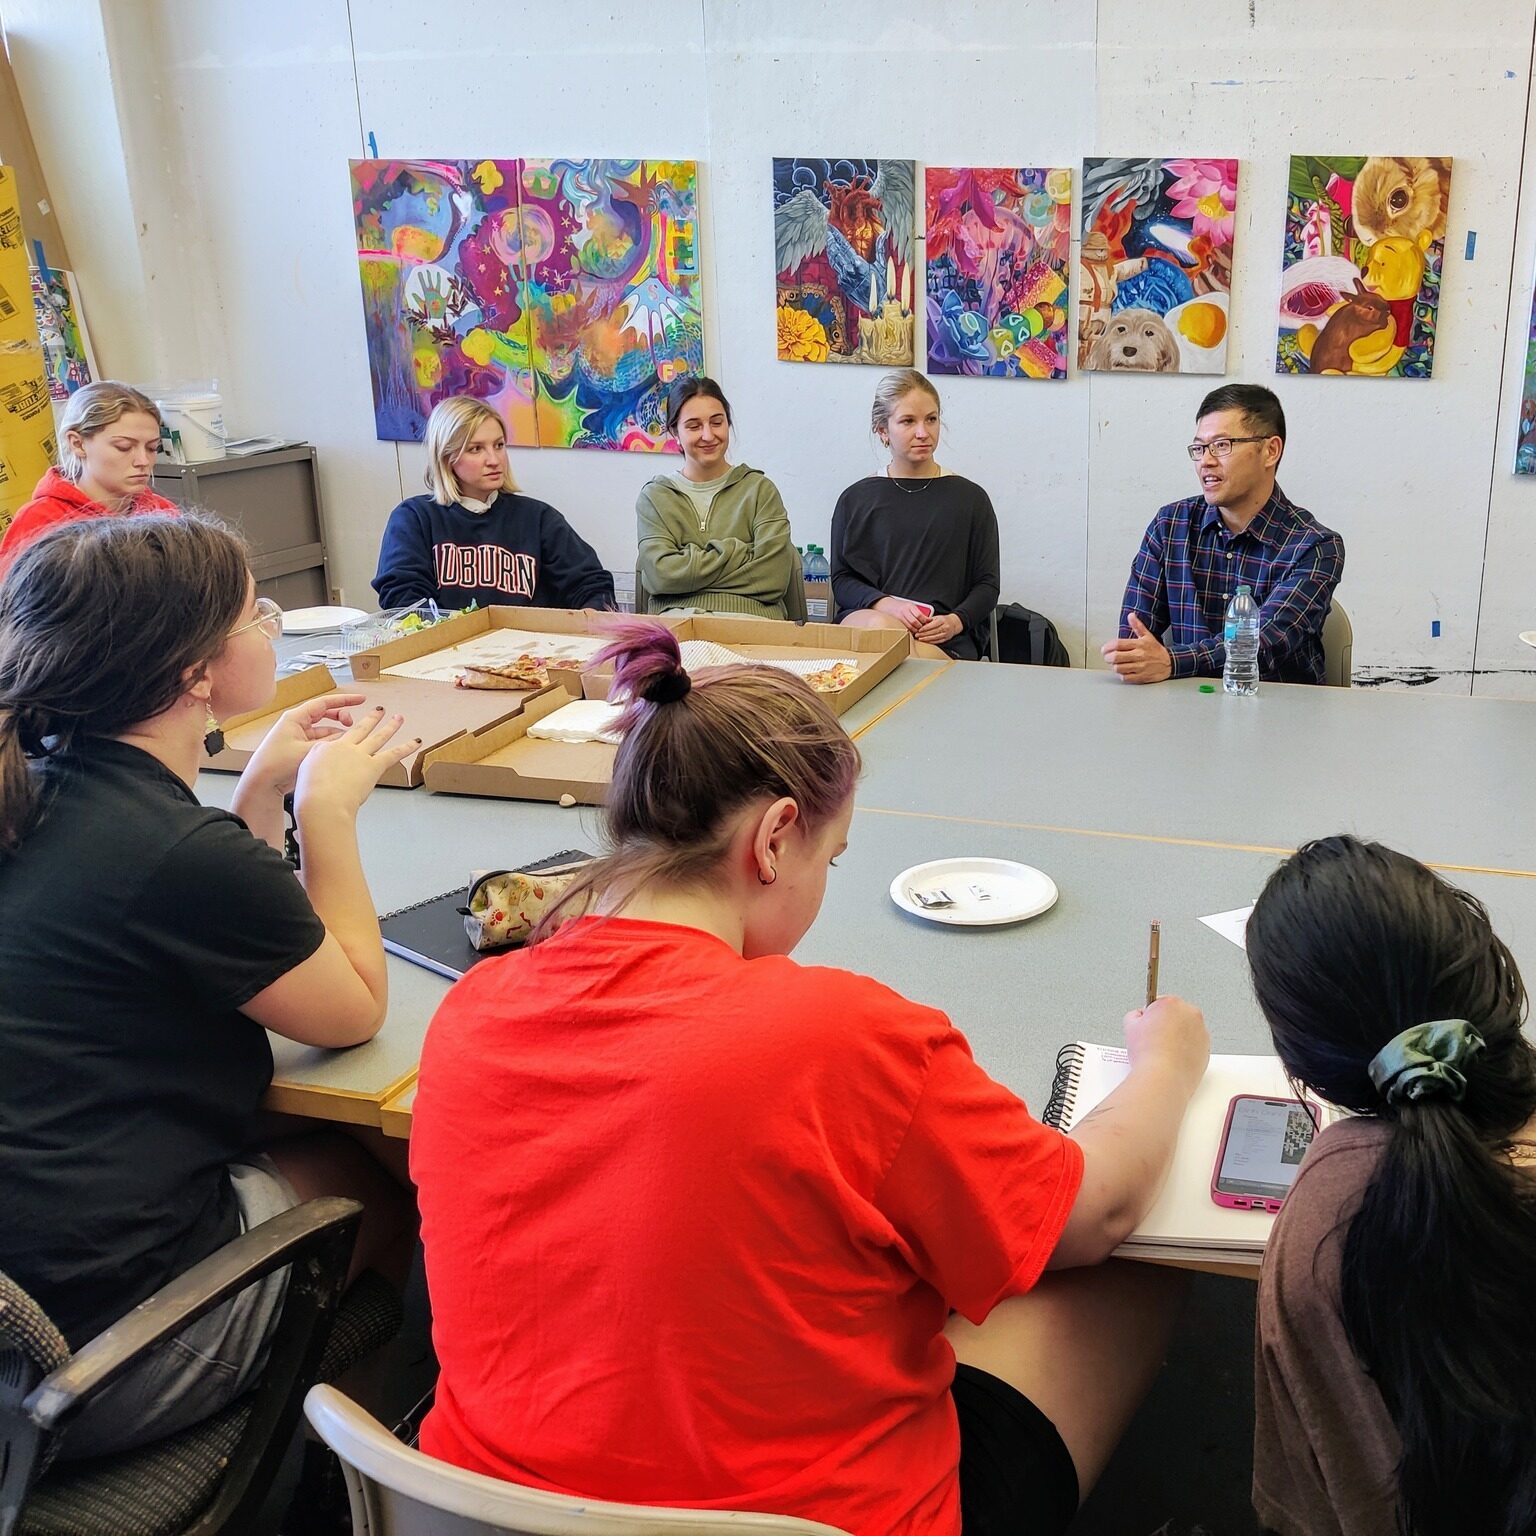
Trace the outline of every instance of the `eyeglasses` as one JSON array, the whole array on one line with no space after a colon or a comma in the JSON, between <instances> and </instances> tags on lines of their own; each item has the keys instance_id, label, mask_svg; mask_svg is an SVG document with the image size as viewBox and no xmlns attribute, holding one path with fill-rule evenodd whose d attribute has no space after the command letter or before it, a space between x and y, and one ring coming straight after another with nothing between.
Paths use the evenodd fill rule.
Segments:
<instances>
[{"instance_id":1,"label":"eyeglasses","mask_svg":"<svg viewBox=\"0 0 1536 1536\"><path fill-rule=\"evenodd\" d=\"M258 597L255 605L257 617L231 631L228 638L232 638L252 628L260 628L268 638L275 641L282 636L283 611L278 603L268 597Z\"/></svg>"},{"instance_id":2,"label":"eyeglasses","mask_svg":"<svg viewBox=\"0 0 1536 1536\"><path fill-rule=\"evenodd\" d=\"M1266 441L1271 434L1234 437L1220 437L1204 442L1194 442L1188 445L1187 450L1190 460L1198 463L1208 450L1217 460L1226 460L1231 454L1236 443Z\"/></svg>"}]
</instances>

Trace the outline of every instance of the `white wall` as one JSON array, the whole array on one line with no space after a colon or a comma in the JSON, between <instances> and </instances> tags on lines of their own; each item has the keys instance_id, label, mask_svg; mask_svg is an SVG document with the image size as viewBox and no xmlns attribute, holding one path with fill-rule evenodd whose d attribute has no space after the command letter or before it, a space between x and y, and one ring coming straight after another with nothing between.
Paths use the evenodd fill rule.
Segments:
<instances>
[{"instance_id":1,"label":"white wall","mask_svg":"<svg viewBox=\"0 0 1536 1536\"><path fill-rule=\"evenodd\" d=\"M866 426L875 371L775 362L769 160L775 154L843 152L945 163L1077 165L1086 153L1214 153L1242 158L1229 376L1276 384L1292 421L1285 489L1345 535L1351 554L1341 595L1356 622L1356 669L1381 676L1431 675L1433 687L1481 691L1536 693L1536 655L1513 637L1535 624L1536 484L1510 476L1536 232L1536 195L1519 211L1534 23L1529 0L1481 0L1449 10L1425 0L1201 0L972 0L968 3L658 0L643 6L441 0L227 0L6 0L5 15L43 166L66 226L102 363L128 377L218 375L234 431L301 434L320 446L335 575L349 600L366 603L380 529L395 500L420 488L421 449L375 441L345 167L374 133L380 155L648 155L701 160L707 356L739 415L740 453L780 483L800 541L824 542L837 491L876 463ZM1076 375L1064 382L944 380L949 464L989 487L1003 523L1004 592L1052 614L1078 657L1092 656L1114 622L1125 569L1154 506L1193 487L1181 450L1208 378ZM1433 381L1274 379L1272 360L1287 156L1292 152L1450 153L1456 163ZM634 491L659 466L653 457L542 449L517 454L519 480L563 509L616 569L632 564ZM116 92L104 148L57 101L82 72ZM129 159L129 219L110 169L114 151ZM104 60L74 56L70 36L104 39Z\"/></svg>"}]
</instances>

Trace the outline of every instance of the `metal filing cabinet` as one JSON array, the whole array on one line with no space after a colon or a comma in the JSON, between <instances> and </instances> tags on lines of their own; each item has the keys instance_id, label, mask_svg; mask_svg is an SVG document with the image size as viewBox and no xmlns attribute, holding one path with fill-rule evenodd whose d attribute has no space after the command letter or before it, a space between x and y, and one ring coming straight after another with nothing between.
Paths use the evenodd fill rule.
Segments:
<instances>
[{"instance_id":1,"label":"metal filing cabinet","mask_svg":"<svg viewBox=\"0 0 1536 1536\"><path fill-rule=\"evenodd\" d=\"M157 461L152 482L154 491L184 506L204 508L239 530L251 546L251 564L259 593L290 609L330 603L330 590L323 517L315 447L300 445L247 455L183 465L164 460Z\"/></svg>"}]
</instances>

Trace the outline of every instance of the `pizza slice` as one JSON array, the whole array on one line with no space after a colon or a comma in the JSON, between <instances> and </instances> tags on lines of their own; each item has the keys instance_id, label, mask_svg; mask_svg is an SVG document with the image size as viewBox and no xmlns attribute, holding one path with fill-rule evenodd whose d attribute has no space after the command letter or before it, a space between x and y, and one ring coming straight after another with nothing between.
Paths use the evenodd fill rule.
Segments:
<instances>
[{"instance_id":1,"label":"pizza slice","mask_svg":"<svg viewBox=\"0 0 1536 1536\"><path fill-rule=\"evenodd\" d=\"M858 675L858 668L850 662L837 662L831 667L807 674L805 679L814 690L822 692L833 692L840 691L850 685Z\"/></svg>"},{"instance_id":2,"label":"pizza slice","mask_svg":"<svg viewBox=\"0 0 1536 1536\"><path fill-rule=\"evenodd\" d=\"M489 663L463 667L455 681L455 686L462 688L479 689L530 690L546 686L548 682L547 658L523 654L513 662L497 664Z\"/></svg>"}]
</instances>

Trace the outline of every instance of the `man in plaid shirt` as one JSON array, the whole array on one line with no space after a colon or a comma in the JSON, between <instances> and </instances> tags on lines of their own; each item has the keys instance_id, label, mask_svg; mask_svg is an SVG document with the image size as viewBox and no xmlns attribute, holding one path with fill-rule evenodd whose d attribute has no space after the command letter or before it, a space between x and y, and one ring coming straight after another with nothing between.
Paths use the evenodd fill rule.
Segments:
<instances>
[{"instance_id":1,"label":"man in plaid shirt","mask_svg":"<svg viewBox=\"0 0 1536 1536\"><path fill-rule=\"evenodd\" d=\"M1287 499L1275 481L1287 434L1281 402L1269 389L1251 385L1228 385L1211 392L1201 404L1190 452L1202 493L1160 508L1148 529L1132 567L1123 602L1119 638L1102 647L1105 660L1125 682L1154 683L1173 677L1220 676L1225 660L1223 633L1226 608L1239 585L1248 585L1260 607L1259 675L1270 681L1322 684L1326 679L1321 634L1346 558L1342 539Z\"/></svg>"}]
</instances>

